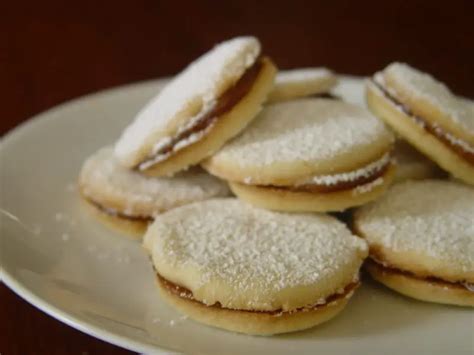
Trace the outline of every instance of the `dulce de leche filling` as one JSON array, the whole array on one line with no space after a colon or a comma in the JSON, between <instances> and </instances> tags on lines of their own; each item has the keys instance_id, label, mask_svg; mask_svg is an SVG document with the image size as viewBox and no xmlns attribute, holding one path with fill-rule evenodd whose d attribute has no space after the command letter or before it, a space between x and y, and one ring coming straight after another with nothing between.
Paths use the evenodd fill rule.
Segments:
<instances>
[{"instance_id":1,"label":"dulce de leche filling","mask_svg":"<svg viewBox=\"0 0 474 355\"><path fill-rule=\"evenodd\" d=\"M110 208L108 208L97 202L88 197L85 197L86 200L101 212L110 216L130 221L149 223L153 221L153 218L150 216L135 216L123 213L123 212Z\"/></svg>"},{"instance_id":2,"label":"dulce de leche filling","mask_svg":"<svg viewBox=\"0 0 474 355\"><path fill-rule=\"evenodd\" d=\"M324 307L331 303L344 298L350 297L351 293L360 285L359 281L352 282L336 293L329 296L322 302L318 301L316 304L306 307L302 307L291 311L275 310L271 311L251 310L232 309L223 307L219 302L212 305L207 305L195 299L192 292L188 289L172 282L166 279L157 273L157 279L161 286L169 292L176 296L199 304L203 306L219 309L225 309L238 312L247 312L274 315L288 314L300 311L306 311Z\"/></svg>"},{"instance_id":3,"label":"dulce de leche filling","mask_svg":"<svg viewBox=\"0 0 474 355\"><path fill-rule=\"evenodd\" d=\"M156 163L169 157L176 150L176 146L181 142L188 140L192 136L201 133L203 133L217 121L219 117L228 112L237 104L249 93L263 68L264 62L263 58L259 57L252 66L248 68L238 81L218 98L215 105L210 109L199 117L192 125L182 130L166 144L164 145L151 156L142 162L136 167L140 170L145 170Z\"/></svg>"},{"instance_id":4,"label":"dulce de leche filling","mask_svg":"<svg viewBox=\"0 0 474 355\"><path fill-rule=\"evenodd\" d=\"M344 175L350 176L351 172L344 174L337 174L332 176L336 181L340 175L342 180L334 183L327 183L309 182L291 186L260 185L257 185L260 187L279 190L283 190L295 192L326 193L337 192L339 191L350 190L357 187L375 182L377 179L382 178L392 164L389 155L386 155L387 159L383 159L384 161L380 164L372 169L368 170L362 174L353 174L356 176L345 179Z\"/></svg>"},{"instance_id":5,"label":"dulce de leche filling","mask_svg":"<svg viewBox=\"0 0 474 355\"><path fill-rule=\"evenodd\" d=\"M473 285L463 282L453 282L445 280L435 276L426 276L424 277L416 275L408 271L399 269L393 266L378 261L373 258L367 258L366 263L372 267L376 268L381 272L388 274L396 274L415 279L431 283L441 287L445 287L462 289L466 289L473 292Z\"/></svg>"},{"instance_id":6,"label":"dulce de leche filling","mask_svg":"<svg viewBox=\"0 0 474 355\"><path fill-rule=\"evenodd\" d=\"M431 123L425 119L419 116L414 114L412 110L405 105L395 97L380 83L372 79L371 82L382 92L384 96L402 111L402 112L413 120L427 132L435 137L451 150L465 160L471 165L474 165L474 152L467 150L462 146L469 147L469 144L456 137L455 139L451 138L452 134L446 132L439 126Z\"/></svg>"}]
</instances>

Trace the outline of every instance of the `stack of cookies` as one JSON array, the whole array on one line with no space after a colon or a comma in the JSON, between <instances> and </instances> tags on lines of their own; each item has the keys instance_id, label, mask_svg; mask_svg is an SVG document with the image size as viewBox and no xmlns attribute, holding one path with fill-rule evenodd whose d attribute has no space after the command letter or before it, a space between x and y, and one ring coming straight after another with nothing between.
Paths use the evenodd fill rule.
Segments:
<instances>
[{"instance_id":1,"label":"stack of cookies","mask_svg":"<svg viewBox=\"0 0 474 355\"><path fill-rule=\"evenodd\" d=\"M85 162L80 177L80 191L86 202L103 220L144 238L144 245L151 258L162 297L181 312L202 323L241 333L267 335L306 329L331 319L341 311L360 284L359 271L363 263L374 279L405 295L425 301L474 307L474 189L470 185L474 184L474 106L472 101L456 96L435 79L404 64L393 64L367 82L367 100L371 112L331 94L338 78L326 68L308 68L278 72L270 57L263 56L259 41L253 37L239 37L220 44L189 65L140 111L113 147L102 148ZM353 214L351 228L329 213L342 211Z\"/></svg>"}]
</instances>

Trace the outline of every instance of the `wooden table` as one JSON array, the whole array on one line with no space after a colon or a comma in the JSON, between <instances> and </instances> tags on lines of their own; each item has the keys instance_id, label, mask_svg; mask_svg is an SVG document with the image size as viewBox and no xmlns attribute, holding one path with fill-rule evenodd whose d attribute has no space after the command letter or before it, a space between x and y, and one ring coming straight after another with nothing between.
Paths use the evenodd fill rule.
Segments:
<instances>
[{"instance_id":1,"label":"wooden table","mask_svg":"<svg viewBox=\"0 0 474 355\"><path fill-rule=\"evenodd\" d=\"M438 5L435 1L337 1L280 2L276 1L197 1L190 3L183 1L87 1L75 2L44 0L28 2L6 1L0 5L0 131L4 133L35 114L74 97L113 86L177 73L187 63L219 41L241 34L254 34L261 39L265 51L283 68L302 66L328 66L339 72L360 75L369 75L394 60L405 61L425 70L446 81L456 92L474 98L474 27L472 23L473 1L449 1ZM128 352L83 334L43 314L0 285L0 351L1 355L43 353L48 354L119 354Z\"/></svg>"}]
</instances>

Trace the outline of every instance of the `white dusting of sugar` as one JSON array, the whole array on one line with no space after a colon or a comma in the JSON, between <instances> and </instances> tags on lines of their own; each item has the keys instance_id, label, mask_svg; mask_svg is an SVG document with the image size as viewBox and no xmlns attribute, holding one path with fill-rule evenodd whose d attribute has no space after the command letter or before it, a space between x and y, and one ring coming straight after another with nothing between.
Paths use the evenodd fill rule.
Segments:
<instances>
[{"instance_id":1,"label":"white dusting of sugar","mask_svg":"<svg viewBox=\"0 0 474 355\"><path fill-rule=\"evenodd\" d=\"M474 292L474 284L472 283L467 283L467 282L463 284L465 288L469 290L470 292Z\"/></svg>"},{"instance_id":2,"label":"white dusting of sugar","mask_svg":"<svg viewBox=\"0 0 474 355\"><path fill-rule=\"evenodd\" d=\"M166 137L174 137L180 128L192 121L215 102L226 90L234 84L255 61L260 53L260 45L257 39L253 37L238 37L220 44L196 60L178 75L154 98L140 111L131 125L126 128L115 147L115 153L128 167L140 163L144 146L152 148L155 143Z\"/></svg>"},{"instance_id":3,"label":"white dusting of sugar","mask_svg":"<svg viewBox=\"0 0 474 355\"><path fill-rule=\"evenodd\" d=\"M469 186L449 181L437 180L426 180L422 181L408 181L394 185L378 200L362 207L357 214L357 226L370 245L375 243L396 252L410 252L436 259L436 264L444 268L456 270L460 273L473 273L474 266L474 189ZM422 263L424 258L419 258L417 262Z\"/></svg>"},{"instance_id":4,"label":"white dusting of sugar","mask_svg":"<svg viewBox=\"0 0 474 355\"><path fill-rule=\"evenodd\" d=\"M471 145L467 142L463 140L456 137L448 132L447 132L441 128L437 125L435 125L434 128L437 133L443 136L452 144L459 147L466 152L473 154L474 154L474 146Z\"/></svg>"},{"instance_id":5,"label":"white dusting of sugar","mask_svg":"<svg viewBox=\"0 0 474 355\"><path fill-rule=\"evenodd\" d=\"M252 177L248 176L244 178L244 181L243 179L244 184L252 184L252 180L253 181Z\"/></svg>"},{"instance_id":6,"label":"white dusting of sugar","mask_svg":"<svg viewBox=\"0 0 474 355\"><path fill-rule=\"evenodd\" d=\"M474 135L474 104L471 100L461 99L452 93L447 86L430 75L422 72L404 63L393 63L384 70L384 75L390 75L391 80L396 80L397 84L401 86L406 93L412 97L428 102L446 115L454 123L460 126L469 133Z\"/></svg>"},{"instance_id":7,"label":"white dusting of sugar","mask_svg":"<svg viewBox=\"0 0 474 355\"><path fill-rule=\"evenodd\" d=\"M68 233L64 233L61 235L61 239L64 241L68 241L70 239L70 235Z\"/></svg>"},{"instance_id":8,"label":"white dusting of sugar","mask_svg":"<svg viewBox=\"0 0 474 355\"><path fill-rule=\"evenodd\" d=\"M315 176L298 183L297 185L306 184L327 185L329 186L338 184L344 182L349 182L357 180L363 178L367 178L373 175L378 172L389 164L391 157L390 153L385 153L381 158L361 168L351 171L344 173L329 175L323 175Z\"/></svg>"},{"instance_id":9,"label":"white dusting of sugar","mask_svg":"<svg viewBox=\"0 0 474 355\"><path fill-rule=\"evenodd\" d=\"M230 162L241 167L252 166L250 167L299 162L317 165L317 164L352 154L357 149L382 142L390 142L393 138L382 122L358 106L332 100L307 98L268 105L243 133L224 147L211 158L216 163L220 161Z\"/></svg>"},{"instance_id":10,"label":"white dusting of sugar","mask_svg":"<svg viewBox=\"0 0 474 355\"><path fill-rule=\"evenodd\" d=\"M86 187L82 190L94 201L98 203L111 214L121 213L129 216L142 215L145 211L148 216L153 216L171 208L188 203L214 197L225 196L229 194L228 186L222 181L206 173L200 169L194 169L176 175L172 178L147 177L139 173L120 166L113 154L112 148L108 147L98 151L86 161L81 172L80 180L81 186ZM101 203L101 196L105 196L105 201L109 201L111 197L123 206L123 210L118 211Z\"/></svg>"},{"instance_id":11,"label":"white dusting of sugar","mask_svg":"<svg viewBox=\"0 0 474 355\"><path fill-rule=\"evenodd\" d=\"M354 195L358 195L367 193L371 191L376 187L381 185L385 182L384 181L383 177L378 177L378 178L372 181L362 185L358 186L357 186L352 190L352 194Z\"/></svg>"},{"instance_id":12,"label":"white dusting of sugar","mask_svg":"<svg viewBox=\"0 0 474 355\"><path fill-rule=\"evenodd\" d=\"M172 155L178 151L186 147L195 143L204 137L213 128L214 124L213 123L208 125L205 129L192 133L191 135L184 139L179 140L174 146L173 144L172 150L166 153L161 154L157 154L141 163L138 167L141 171L146 170L156 164L167 159Z\"/></svg>"},{"instance_id":13,"label":"white dusting of sugar","mask_svg":"<svg viewBox=\"0 0 474 355\"><path fill-rule=\"evenodd\" d=\"M285 214L255 208L236 199L216 199L193 204L178 208L158 217L149 229L144 240L145 247L151 251L154 260L159 260L178 270L192 268L200 271L194 281L198 287L219 279L238 293L256 289L267 290L263 297L271 298L271 294L288 288L309 285L320 284L342 285L336 281L347 277L343 270L348 270L351 274L358 271L360 265L368 250L365 241L352 235L345 225L334 218L323 214ZM248 300L250 306L266 304L267 300L256 297ZM192 285L188 285L192 291Z\"/></svg>"}]
</instances>

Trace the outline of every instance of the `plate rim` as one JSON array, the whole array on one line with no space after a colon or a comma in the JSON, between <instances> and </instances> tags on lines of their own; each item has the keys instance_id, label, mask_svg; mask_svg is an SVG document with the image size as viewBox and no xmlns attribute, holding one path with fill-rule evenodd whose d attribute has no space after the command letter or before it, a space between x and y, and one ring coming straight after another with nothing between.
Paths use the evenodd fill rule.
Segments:
<instances>
[{"instance_id":1,"label":"plate rim","mask_svg":"<svg viewBox=\"0 0 474 355\"><path fill-rule=\"evenodd\" d=\"M119 335L116 333L90 323L61 309L37 295L29 288L19 281L3 267L3 263L0 257L0 281L10 290L16 295L37 309L58 321L66 325L83 333L105 342L134 352L146 353L165 354L176 353L176 349L170 348L155 344L148 344L123 335ZM5 146L16 139L24 131L34 125L39 124L46 120L52 119L51 115L71 105L76 105L94 98L95 99L113 94L125 90L130 90L136 87L151 85L159 85L164 83L171 77L161 77L152 79L134 82L103 89L70 99L56 105L45 110L35 114L9 130L0 137L0 162L1 162ZM3 211L0 207L0 211L3 215Z\"/></svg>"}]
</instances>

